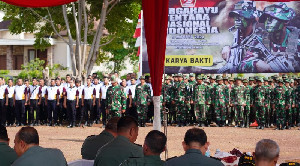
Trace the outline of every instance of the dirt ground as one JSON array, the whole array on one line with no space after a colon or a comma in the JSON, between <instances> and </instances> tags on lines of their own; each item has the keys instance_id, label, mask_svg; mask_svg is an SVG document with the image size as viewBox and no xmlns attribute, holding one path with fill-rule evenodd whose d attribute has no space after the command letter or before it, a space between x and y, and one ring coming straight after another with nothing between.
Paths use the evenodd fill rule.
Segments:
<instances>
[{"instance_id":1,"label":"dirt ground","mask_svg":"<svg viewBox=\"0 0 300 166\"><path fill-rule=\"evenodd\" d=\"M221 128L211 127L209 128L204 128L207 134L210 147L211 154L213 155L217 149L228 152L235 148L239 149L243 152L253 152L256 144L260 139L266 138L275 140L280 145L280 163L287 160L300 159L300 131L295 128L291 130L276 131L271 129L259 130L252 128L248 129L242 128L225 127ZM65 127L52 127L40 126L35 128L39 131L40 143L41 147L56 148L62 150L68 162L81 158L81 147L83 142L87 136L99 134L103 129L99 127L73 128L70 129ZM184 127L180 128L176 127L168 127L168 157L179 156L184 154L181 144L183 140L186 130L193 127ZM136 143L143 144L145 136L153 127L147 127L145 128L140 128L138 138ZM16 133L21 127L8 127L9 138L11 139L10 146L14 147L14 138ZM162 157L164 160L164 155Z\"/></svg>"}]
</instances>

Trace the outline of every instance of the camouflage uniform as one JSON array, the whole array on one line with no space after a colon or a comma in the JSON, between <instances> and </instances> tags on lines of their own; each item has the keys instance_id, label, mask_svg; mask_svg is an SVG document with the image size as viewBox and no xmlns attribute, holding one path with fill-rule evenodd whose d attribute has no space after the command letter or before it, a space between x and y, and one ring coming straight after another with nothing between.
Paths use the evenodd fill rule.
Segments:
<instances>
[{"instance_id":1,"label":"camouflage uniform","mask_svg":"<svg viewBox=\"0 0 300 166\"><path fill-rule=\"evenodd\" d=\"M238 86L234 86L232 89L231 94L231 101L230 103L234 105L234 113L233 120L235 121L236 125L243 127L244 125L244 106L246 103L246 96L245 92L246 88L242 85ZM238 78L236 79L240 79L242 78Z\"/></svg>"},{"instance_id":2,"label":"camouflage uniform","mask_svg":"<svg viewBox=\"0 0 300 166\"><path fill-rule=\"evenodd\" d=\"M285 86L277 86L274 90L274 97L276 113L277 120L276 123L278 129L282 129L285 124L284 124L286 120L285 109L286 104L286 100L287 90ZM278 80L283 83L283 81L282 79Z\"/></svg>"},{"instance_id":3,"label":"camouflage uniform","mask_svg":"<svg viewBox=\"0 0 300 166\"><path fill-rule=\"evenodd\" d=\"M190 97L191 99L190 93L189 84L184 82L184 80L182 80L178 85L176 88L175 93L175 99L177 111L176 113L177 113L178 126L182 126L181 125L186 123L186 119L189 111L190 109Z\"/></svg>"},{"instance_id":4,"label":"camouflage uniform","mask_svg":"<svg viewBox=\"0 0 300 166\"><path fill-rule=\"evenodd\" d=\"M252 86L248 85L246 86L245 87L245 100L246 106L244 108L244 121L245 127L249 127L249 121L250 109L250 105L251 99L250 92L252 88ZM249 81L245 79L245 80L242 81L248 83L248 82Z\"/></svg>"},{"instance_id":5,"label":"camouflage uniform","mask_svg":"<svg viewBox=\"0 0 300 166\"><path fill-rule=\"evenodd\" d=\"M263 85L266 91L265 96L265 102L267 105L265 108L265 114L266 124L265 122L266 127L269 127L270 119L270 112L271 102L270 104L271 100L271 86L269 85ZM264 81L268 81L268 79L266 78L264 78Z\"/></svg>"},{"instance_id":6,"label":"camouflage uniform","mask_svg":"<svg viewBox=\"0 0 300 166\"><path fill-rule=\"evenodd\" d=\"M126 96L124 90L124 88L119 85L115 86L110 86L107 90L106 98L107 96L106 102L107 108L109 111L109 116L111 116L107 119L109 119L116 116L121 117L121 111L126 109Z\"/></svg>"},{"instance_id":7,"label":"camouflage uniform","mask_svg":"<svg viewBox=\"0 0 300 166\"><path fill-rule=\"evenodd\" d=\"M226 65L219 70L218 73L236 73L240 71L240 66L241 62L245 57L246 51L244 46L248 39L246 35L247 34L243 34L248 27L250 26L254 26L255 18L257 17L256 13L256 9L255 2L241 0L241 1L237 2L234 7L234 10L229 13L229 17L235 19L235 25L228 30L231 32L233 32L234 38L232 46L230 48L230 54L228 58L227 57L227 61Z\"/></svg>"},{"instance_id":8,"label":"camouflage uniform","mask_svg":"<svg viewBox=\"0 0 300 166\"><path fill-rule=\"evenodd\" d=\"M142 122L140 123L145 123L146 118L147 116L148 104L151 100L151 91L149 85L146 84L146 82L143 86L141 83L137 85L135 91L135 99L134 99L136 104L138 116L138 119ZM143 79L143 75L142 78L140 79Z\"/></svg>"},{"instance_id":9,"label":"camouflage uniform","mask_svg":"<svg viewBox=\"0 0 300 166\"><path fill-rule=\"evenodd\" d=\"M296 88L295 86L294 94L295 98L294 100L295 108L294 113L293 117L294 115L294 120L296 123L296 124L300 123L300 86L299 84Z\"/></svg>"},{"instance_id":10,"label":"camouflage uniform","mask_svg":"<svg viewBox=\"0 0 300 166\"><path fill-rule=\"evenodd\" d=\"M200 84L197 83L194 87L194 90L192 94L192 99L194 103L195 113L197 119L199 123L199 125L203 125L201 124L206 123L208 112L208 110L206 106L207 100L207 95L206 95L208 92L207 86L204 83ZM203 78L200 76L198 76L196 80L201 79Z\"/></svg>"},{"instance_id":11,"label":"camouflage uniform","mask_svg":"<svg viewBox=\"0 0 300 166\"><path fill-rule=\"evenodd\" d=\"M293 87L289 86L286 86L287 89L286 94L286 123L288 123L287 129L288 128L291 126L292 122L292 107L294 104L294 91ZM290 83L290 80L287 80L285 81Z\"/></svg>"},{"instance_id":12,"label":"camouflage uniform","mask_svg":"<svg viewBox=\"0 0 300 166\"><path fill-rule=\"evenodd\" d=\"M263 129L263 128L265 124L265 99L266 91L264 87L264 86L257 85L253 88L252 95L252 100L251 102L254 107L254 110L256 115L256 119L258 123L259 127ZM262 79L257 80L263 82L263 79Z\"/></svg>"},{"instance_id":13,"label":"camouflage uniform","mask_svg":"<svg viewBox=\"0 0 300 166\"><path fill-rule=\"evenodd\" d=\"M222 126L225 124L226 116L225 118L226 101L225 90L226 86L223 84L218 84L214 86L213 91L212 98L213 96L213 103L215 111L216 117L216 119L217 125ZM220 76L219 78L218 76L217 80L221 80Z\"/></svg>"},{"instance_id":14,"label":"camouflage uniform","mask_svg":"<svg viewBox=\"0 0 300 166\"><path fill-rule=\"evenodd\" d=\"M174 104L172 104L172 101L174 101L174 86L170 83L171 84L164 83L162 86L162 92L161 94L162 98L162 102L165 102L165 106L168 110L169 111L168 118L168 123L171 124L172 120L175 120L175 114L176 116L175 112L174 114L175 108ZM165 99L163 99L163 97L164 95Z\"/></svg>"}]
</instances>

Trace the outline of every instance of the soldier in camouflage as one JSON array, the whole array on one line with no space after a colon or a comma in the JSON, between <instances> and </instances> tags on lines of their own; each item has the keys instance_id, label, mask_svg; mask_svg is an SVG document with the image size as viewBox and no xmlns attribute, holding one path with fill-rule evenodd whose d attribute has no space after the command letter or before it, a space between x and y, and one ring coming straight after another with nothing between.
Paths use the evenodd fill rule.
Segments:
<instances>
[{"instance_id":1,"label":"soldier in camouflage","mask_svg":"<svg viewBox=\"0 0 300 166\"><path fill-rule=\"evenodd\" d=\"M106 112L109 117L108 116L108 120L113 117L118 116L116 117L121 117L122 114L125 113L126 107L126 96L124 90L124 88L119 85L117 81L115 76L112 76L111 78L111 82L112 86L111 86L107 89L106 96L107 97L106 102L107 108Z\"/></svg>"},{"instance_id":2,"label":"soldier in camouflage","mask_svg":"<svg viewBox=\"0 0 300 166\"><path fill-rule=\"evenodd\" d=\"M233 87L231 91L231 98L230 102L234 109L233 110L233 119L235 122L235 127L245 127L244 120L244 108L246 105L246 89L242 83L242 79L241 77L237 77L236 80L236 86Z\"/></svg>"},{"instance_id":3,"label":"soldier in camouflage","mask_svg":"<svg viewBox=\"0 0 300 166\"><path fill-rule=\"evenodd\" d=\"M215 111L216 117L215 117L217 125L218 126L223 127L225 124L226 117L225 114L226 113L225 110L226 107L225 102L226 98L225 94L225 90L226 86L223 84L223 80L221 76L218 75L216 79L218 84L214 86L213 91L212 98L213 96L213 104Z\"/></svg>"},{"instance_id":4,"label":"soldier in camouflage","mask_svg":"<svg viewBox=\"0 0 300 166\"><path fill-rule=\"evenodd\" d=\"M287 90L286 93L286 109L285 107L286 111L286 124L285 129L289 129L291 128L292 120L292 109L293 109L295 105L294 104L294 100L295 96L294 95L294 91L293 87L290 86L290 81L291 80L287 79L285 81L285 86Z\"/></svg>"},{"instance_id":5,"label":"soldier in camouflage","mask_svg":"<svg viewBox=\"0 0 300 166\"><path fill-rule=\"evenodd\" d=\"M269 78L265 77L263 78L264 82L264 85L263 85L266 91L265 96L265 101L267 104L266 108L265 109L265 117L266 121L265 126L267 128L269 128L270 120L270 115L271 99L271 88L269 84L268 79Z\"/></svg>"},{"instance_id":6,"label":"soldier in camouflage","mask_svg":"<svg viewBox=\"0 0 300 166\"><path fill-rule=\"evenodd\" d=\"M289 8L285 3L281 2L279 3L273 4L264 8L263 13L259 18L259 22L265 24L265 29L269 34L263 38L263 42L266 47L270 50L272 54L286 62L288 70L287 72L300 72L299 59L300 55L299 53L300 49L299 36L299 31L296 27L286 26L296 15L294 10L291 8ZM275 72L281 72L279 71L272 71ZM271 64L267 64L271 66L272 68Z\"/></svg>"},{"instance_id":7,"label":"soldier in camouflage","mask_svg":"<svg viewBox=\"0 0 300 166\"><path fill-rule=\"evenodd\" d=\"M135 93L135 101L137 109L139 123L140 127L145 127L145 122L146 122L148 106L150 105L151 97L151 91L149 85L146 84L145 80L145 76L141 76L140 79L140 83L136 86Z\"/></svg>"},{"instance_id":8,"label":"soldier in camouflage","mask_svg":"<svg viewBox=\"0 0 300 166\"><path fill-rule=\"evenodd\" d=\"M226 65L219 70L218 73L235 73L239 71L239 67L241 62L245 57L246 50L244 49L244 45L247 41L249 36L254 33L256 22L257 12L255 2L251 1L246 1L242 0L238 2L234 5L234 10L229 13L229 17L234 19L234 26L229 29L230 32L233 32L234 37L233 44L230 46L225 46L222 51L222 57L227 61Z\"/></svg>"},{"instance_id":9,"label":"soldier in camouflage","mask_svg":"<svg viewBox=\"0 0 300 166\"><path fill-rule=\"evenodd\" d=\"M274 89L274 97L275 105L272 107L276 107L274 109L276 108L276 116L277 118L276 123L277 127L276 130L283 130L285 125L286 118L285 111L287 90L283 83L284 83L282 79L279 79L278 82L279 85Z\"/></svg>"},{"instance_id":10,"label":"soldier in camouflage","mask_svg":"<svg viewBox=\"0 0 300 166\"><path fill-rule=\"evenodd\" d=\"M191 94L193 94L194 88L197 83L196 78L195 80L195 75L194 73L190 73L189 76L189 83ZM190 119L189 121L191 121L188 123L192 124L196 122L196 118L194 104L191 104L191 108L189 113L190 115Z\"/></svg>"},{"instance_id":11,"label":"soldier in camouflage","mask_svg":"<svg viewBox=\"0 0 300 166\"><path fill-rule=\"evenodd\" d=\"M251 99L252 97L251 103L254 108L255 113L257 122L258 122L259 127L258 125L257 129L264 129L265 121L265 108L267 105L265 101L266 90L265 89L263 85L263 81L264 82L262 78L257 78L256 83L257 81L257 85L253 88Z\"/></svg>"},{"instance_id":12,"label":"soldier in camouflage","mask_svg":"<svg viewBox=\"0 0 300 166\"><path fill-rule=\"evenodd\" d=\"M198 120L199 126L203 127L206 125L208 125L207 120L208 110L206 106L207 100L207 95L206 95L208 92L207 86L203 83L203 77L200 75L198 75L197 78L197 83L194 87L194 90L192 94L192 102L194 106L195 110L196 119Z\"/></svg>"},{"instance_id":13,"label":"soldier in camouflage","mask_svg":"<svg viewBox=\"0 0 300 166\"><path fill-rule=\"evenodd\" d=\"M244 108L244 123L245 127L249 128L247 127L249 127L249 123L250 107L251 98L250 96L250 92L252 88L252 86L248 85L248 80L246 79L244 79L243 82L245 89L245 102L246 104Z\"/></svg>"},{"instance_id":14,"label":"soldier in camouflage","mask_svg":"<svg viewBox=\"0 0 300 166\"><path fill-rule=\"evenodd\" d=\"M190 89L188 82L188 78L186 75L183 81L182 79L183 75L179 75L179 80L181 80L181 81L176 88L175 93L175 98L177 113L177 126L180 127L184 126L186 125L186 121L190 108L190 102L191 98Z\"/></svg>"},{"instance_id":15,"label":"soldier in camouflage","mask_svg":"<svg viewBox=\"0 0 300 166\"><path fill-rule=\"evenodd\" d=\"M167 108L169 112L168 113L168 124L171 125L173 120L175 121L176 117L176 114L174 112L175 108L174 103L175 105L174 98L174 87L171 83L171 77L169 76L167 76L165 82L162 86L162 93L161 93L164 98L163 97L162 106L163 106Z\"/></svg>"}]
</instances>

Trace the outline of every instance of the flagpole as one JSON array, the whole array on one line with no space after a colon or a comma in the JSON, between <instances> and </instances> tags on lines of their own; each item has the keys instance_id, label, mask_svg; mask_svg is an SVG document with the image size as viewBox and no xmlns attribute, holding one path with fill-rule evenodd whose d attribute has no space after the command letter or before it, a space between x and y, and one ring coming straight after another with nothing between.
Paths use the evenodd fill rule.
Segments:
<instances>
[{"instance_id":1,"label":"flagpole","mask_svg":"<svg viewBox=\"0 0 300 166\"><path fill-rule=\"evenodd\" d=\"M142 75L142 71L143 67L142 61L143 57L142 59L143 51L143 10L141 10L141 36L140 36L141 38L140 43L141 41L140 48L139 63L139 70L138 77L139 79Z\"/></svg>"}]
</instances>

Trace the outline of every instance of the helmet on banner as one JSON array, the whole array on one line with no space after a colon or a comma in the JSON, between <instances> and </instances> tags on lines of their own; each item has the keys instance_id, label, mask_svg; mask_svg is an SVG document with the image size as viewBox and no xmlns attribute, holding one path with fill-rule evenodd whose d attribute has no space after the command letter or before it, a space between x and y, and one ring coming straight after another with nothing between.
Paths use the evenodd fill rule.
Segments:
<instances>
[{"instance_id":1,"label":"helmet on banner","mask_svg":"<svg viewBox=\"0 0 300 166\"><path fill-rule=\"evenodd\" d=\"M292 19L296 16L295 11L291 8L288 7L285 3L281 2L279 3L273 4L269 6L265 7L264 11L263 9L263 14L260 16L259 21L260 23L264 23L266 20L268 16L270 16L277 19L284 21L288 21L287 22Z\"/></svg>"},{"instance_id":2,"label":"helmet on banner","mask_svg":"<svg viewBox=\"0 0 300 166\"><path fill-rule=\"evenodd\" d=\"M235 4L234 9L234 10L229 13L229 17L235 17L236 15L241 16L247 19L255 19L257 16L256 7L255 2L251 1L246 1L242 0Z\"/></svg>"}]
</instances>

